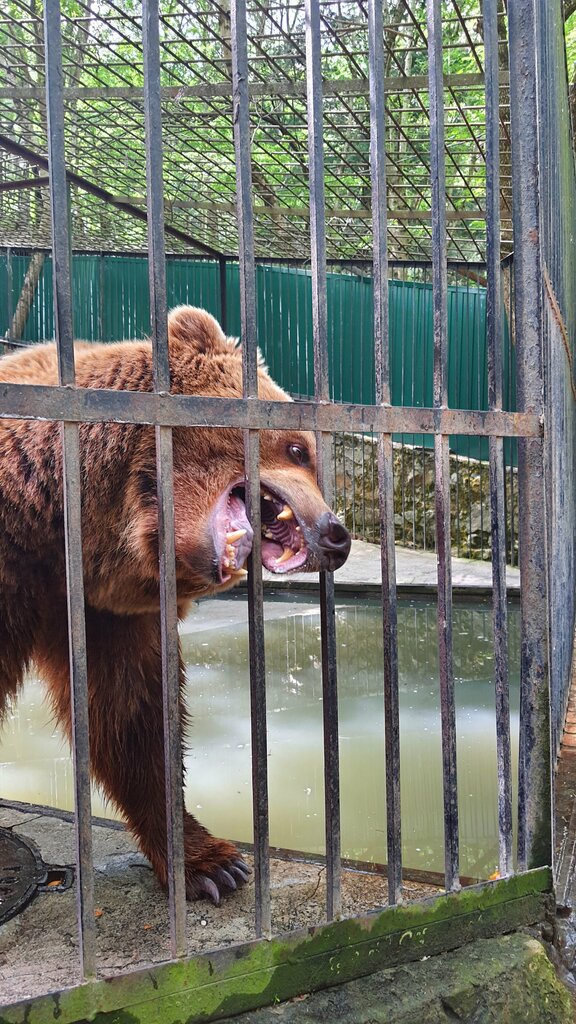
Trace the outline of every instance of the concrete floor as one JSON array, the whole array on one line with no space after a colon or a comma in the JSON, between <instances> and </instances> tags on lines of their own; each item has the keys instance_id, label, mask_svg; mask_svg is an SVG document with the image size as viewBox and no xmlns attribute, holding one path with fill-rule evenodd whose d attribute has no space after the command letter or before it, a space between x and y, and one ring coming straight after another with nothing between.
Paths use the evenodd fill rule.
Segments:
<instances>
[{"instance_id":1,"label":"concrete floor","mask_svg":"<svg viewBox=\"0 0 576 1024\"><path fill-rule=\"evenodd\" d=\"M145 858L139 853L132 837L115 823L95 820L92 832L94 852L97 956L99 977L107 977L170 960L167 899ZM66 892L39 893L22 912L0 927L0 1020L3 1006L70 986L80 981L76 913L76 885ZM272 932L281 934L325 922L325 871L322 865L271 857ZM206 900L187 904L187 951L190 956L254 939L254 884L252 875L248 883L216 907ZM0 826L35 844L47 864L74 864L74 826L65 812L55 815L0 806ZM387 883L385 877L368 872L344 870L342 883L343 915L350 918L387 904ZM407 902L439 894L439 887L417 882L405 882L404 897Z\"/></svg>"}]
</instances>

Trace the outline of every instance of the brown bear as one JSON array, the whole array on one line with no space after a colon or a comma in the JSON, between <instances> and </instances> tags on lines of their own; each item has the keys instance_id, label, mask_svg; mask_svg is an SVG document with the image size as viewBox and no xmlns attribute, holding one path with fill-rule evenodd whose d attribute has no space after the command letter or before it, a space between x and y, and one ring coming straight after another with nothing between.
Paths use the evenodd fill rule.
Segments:
<instances>
[{"instance_id":1,"label":"brown bear","mask_svg":"<svg viewBox=\"0 0 576 1024\"><path fill-rule=\"evenodd\" d=\"M98 422L81 425L82 511L91 765L94 776L123 815L162 884L166 885L166 845L155 445L154 427ZM33 661L47 684L56 717L70 735L69 663L63 528L61 427L55 422L0 420L0 710L17 694L24 672ZM241 430L191 427L173 430L175 543L179 614L184 616L192 599L226 590L242 578L253 537L244 502L243 438ZM262 563L273 572L334 570L346 560L350 546L349 534L325 504L316 484L314 435L296 431L266 431L261 434ZM203 310L181 306L170 312L168 326L172 393L242 397L242 354L234 341L226 338L216 320ZM232 843L215 838L186 811L184 821L186 890L188 898L207 896L215 902L246 879L248 870ZM76 347L77 386L147 392L153 389L151 344L147 340L106 344L79 343ZM47 343L0 359L0 381L56 385L57 381L56 346ZM261 366L258 371L259 397L275 401L289 399Z\"/></svg>"}]
</instances>

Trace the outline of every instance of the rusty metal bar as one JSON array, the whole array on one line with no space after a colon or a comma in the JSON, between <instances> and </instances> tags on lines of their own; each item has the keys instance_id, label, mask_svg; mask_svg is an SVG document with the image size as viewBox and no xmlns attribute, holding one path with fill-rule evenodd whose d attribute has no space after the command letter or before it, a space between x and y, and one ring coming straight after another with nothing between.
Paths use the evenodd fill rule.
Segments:
<instances>
[{"instance_id":1,"label":"rusty metal bar","mask_svg":"<svg viewBox=\"0 0 576 1024\"><path fill-rule=\"evenodd\" d=\"M378 435L378 469L382 580L385 736L388 902L395 905L401 899L402 885L401 806L400 797L400 742L398 676L397 598L396 589L393 448L391 433ZM391 398L389 355L386 190L383 18L381 0L369 0L368 28L371 132L370 147L374 249L373 271L376 401L384 406L390 406Z\"/></svg>"},{"instance_id":2,"label":"rusty metal bar","mask_svg":"<svg viewBox=\"0 0 576 1024\"><path fill-rule=\"evenodd\" d=\"M266 686L264 642L260 488L259 467L260 442L258 430L250 427L244 431L245 466L246 484L245 491L247 515L254 532L252 551L249 561L248 592L252 757L255 900L255 929L258 936L271 934L270 868L269 861L269 811L268 800ZM258 398L256 298L251 162L246 9L246 0L232 0L230 9L232 54L234 143L235 147L239 244L241 331L243 347L243 396L248 406Z\"/></svg>"},{"instance_id":3,"label":"rusty metal bar","mask_svg":"<svg viewBox=\"0 0 576 1024\"><path fill-rule=\"evenodd\" d=\"M552 807L549 692L548 604L546 554L546 491L544 473L544 443L542 439L519 441L518 467L520 515L518 526L521 581L521 630L520 741L518 796L518 866L520 870L552 862ZM514 312L517 359L517 400L519 409L541 414L543 398L542 306L542 273L540 243L540 210L538 152L538 128L539 120L536 31L539 5L535 0L516 0L508 8L510 56L510 96L513 194L514 258Z\"/></svg>"},{"instance_id":4,"label":"rusty metal bar","mask_svg":"<svg viewBox=\"0 0 576 1024\"><path fill-rule=\"evenodd\" d=\"M305 0L306 84L309 163L310 218L314 379L314 394L317 402L328 401L330 396L328 357L326 247L323 141L323 112L320 11L319 0ZM321 660L322 664L324 751L325 840L326 848L326 905L328 922L341 916L341 842L338 707L334 582L332 573L320 572ZM317 431L317 467L318 483L328 504L332 504L333 488L330 461L332 457L332 438L329 433Z\"/></svg>"},{"instance_id":5,"label":"rusty metal bar","mask_svg":"<svg viewBox=\"0 0 576 1024\"><path fill-rule=\"evenodd\" d=\"M28 188L38 188L49 185L49 176L35 176L37 177L16 180L0 182L0 192L15 191L24 190Z\"/></svg>"},{"instance_id":6,"label":"rusty metal bar","mask_svg":"<svg viewBox=\"0 0 576 1024\"><path fill-rule=\"evenodd\" d=\"M255 256L255 264L294 266L309 269L309 258L293 257ZM83 255L90 255L124 257L147 257L147 252L137 249L132 250L120 249L96 249L88 247L81 250ZM372 258L353 258L347 257L327 257L326 262L327 266L368 268L372 266ZM389 267L412 269L427 268L431 265L430 260L420 258L412 260L389 259L388 263ZM485 261L448 260L448 269L466 269L481 272L487 270ZM192 254L171 252L166 259L175 262L193 259L203 262L211 257L200 254ZM28 254L32 251L37 252L49 252L48 247L41 245L11 245L11 249L14 254ZM237 255L224 254L221 258L233 264L237 263ZM502 269L510 264L512 257L508 255L502 259ZM0 149L10 148L4 145L7 138L0 134ZM220 260L220 253L214 259Z\"/></svg>"},{"instance_id":7,"label":"rusty metal bar","mask_svg":"<svg viewBox=\"0 0 576 1024\"><path fill-rule=\"evenodd\" d=\"M438 434L475 434L540 438L542 434L542 416L534 411L518 412L351 405L330 402L320 405L308 401L290 403L175 395L20 384L0 382L0 418L55 420L70 422L120 422L170 426L236 426L241 429L269 429Z\"/></svg>"},{"instance_id":8,"label":"rusty metal bar","mask_svg":"<svg viewBox=\"0 0 576 1024\"><path fill-rule=\"evenodd\" d=\"M229 82L202 82L196 85L162 86L162 100L199 98L209 102L214 99L230 97L231 87ZM305 95L305 83L299 80L275 80L269 79L264 82L255 82L253 89L254 97L272 98L277 97L298 98ZM326 81L325 91L328 96L364 96L368 94L368 84L365 79L354 77ZM426 75L394 75L384 79L384 90L388 95L415 90L428 90L428 79ZM446 88L482 88L484 81L483 74L474 72L444 74L444 84ZM34 86L5 86L0 88L0 99L43 99L42 89ZM64 89L65 100L86 100L101 99L102 88L85 86L69 86ZM142 100L142 88L137 86L111 86L106 88L106 97L110 99L129 99L137 101ZM500 86L507 87L509 80L507 71L499 71Z\"/></svg>"},{"instance_id":9,"label":"rusty metal bar","mask_svg":"<svg viewBox=\"0 0 576 1024\"><path fill-rule=\"evenodd\" d=\"M6 252L6 270L7 274L6 293L7 329L3 340L9 340L12 328L14 308L13 307L14 298L13 293L13 274L12 251L11 247L7 247Z\"/></svg>"},{"instance_id":10,"label":"rusty metal bar","mask_svg":"<svg viewBox=\"0 0 576 1024\"><path fill-rule=\"evenodd\" d=\"M502 437L492 436L489 440L489 458L493 599L494 664L495 682L498 796L499 856L499 874L504 877L512 872L512 795L508 649L508 626L506 584L506 535L504 446ZM500 243L500 206L498 40L498 0L484 0L483 15L483 29L485 53L487 256L486 326L488 347L488 397L490 409L500 410L503 402L502 353L503 339L503 312L501 288Z\"/></svg>"},{"instance_id":11,"label":"rusty metal bar","mask_svg":"<svg viewBox=\"0 0 576 1024\"><path fill-rule=\"evenodd\" d=\"M219 297L220 319L220 324L224 333L227 333L228 313L227 265L227 261L225 257L219 257Z\"/></svg>"},{"instance_id":12,"label":"rusty metal bar","mask_svg":"<svg viewBox=\"0 0 576 1024\"><path fill-rule=\"evenodd\" d=\"M180 710L180 668L175 557L173 470L172 427L157 425L155 429L158 518L160 603L166 813L167 869L171 950L173 956L183 956L186 951L186 897L183 819L184 812ZM146 134L146 157L150 300L153 356L154 387L157 392L170 392L170 371L168 343L163 197L162 132L160 90L159 0L143 0L144 107Z\"/></svg>"},{"instance_id":13,"label":"rusty metal bar","mask_svg":"<svg viewBox=\"0 0 576 1024\"><path fill-rule=\"evenodd\" d=\"M438 632L444 801L445 875L447 891L459 889L459 860L455 709L452 649L452 610L449 437L437 434L434 440L435 470L436 547L438 571ZM435 409L445 409L448 403L447 342L447 265L444 106L442 63L442 24L440 0L427 0L428 55L429 65L433 262L432 266L434 355L434 372L433 393Z\"/></svg>"},{"instance_id":14,"label":"rusty metal bar","mask_svg":"<svg viewBox=\"0 0 576 1024\"><path fill-rule=\"evenodd\" d=\"M96 938L94 908L94 888L91 819L89 726L86 636L82 550L81 493L82 467L77 423L62 422L62 456L64 523L70 668L71 725L74 774L77 881L76 886L81 971L86 980L96 976ZM45 0L44 13L46 83L46 105L48 128L50 194L54 272L54 307L59 379L61 385L74 385L75 380L71 277L71 257L69 227L69 201L65 162L61 21L59 0Z\"/></svg>"}]
</instances>

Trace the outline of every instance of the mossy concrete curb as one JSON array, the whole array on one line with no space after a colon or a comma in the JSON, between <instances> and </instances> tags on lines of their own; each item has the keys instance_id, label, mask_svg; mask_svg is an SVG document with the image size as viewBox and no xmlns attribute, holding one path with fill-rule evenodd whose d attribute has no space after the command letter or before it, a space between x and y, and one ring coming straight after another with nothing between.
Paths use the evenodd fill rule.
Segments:
<instances>
[{"instance_id":1,"label":"mossy concrete curb","mask_svg":"<svg viewBox=\"0 0 576 1024\"><path fill-rule=\"evenodd\" d=\"M571 998L558 979L542 945L525 934L516 933L494 939L478 940L456 951L385 971L327 990L233 1018L232 1024L324 1024L335 1022L346 1024L452 1024L456 1021L469 1024L573 1024L576 1017Z\"/></svg>"}]
</instances>

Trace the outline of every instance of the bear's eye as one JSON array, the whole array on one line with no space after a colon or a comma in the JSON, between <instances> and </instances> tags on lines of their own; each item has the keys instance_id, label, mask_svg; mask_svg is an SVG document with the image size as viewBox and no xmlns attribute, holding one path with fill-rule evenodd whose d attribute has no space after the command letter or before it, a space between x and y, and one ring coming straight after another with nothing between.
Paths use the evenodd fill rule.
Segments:
<instances>
[{"instance_id":1,"label":"bear's eye","mask_svg":"<svg viewBox=\"0 0 576 1024\"><path fill-rule=\"evenodd\" d=\"M308 450L304 445L292 444L288 446L288 453L292 461L297 465L308 465L310 461L310 456Z\"/></svg>"}]
</instances>

